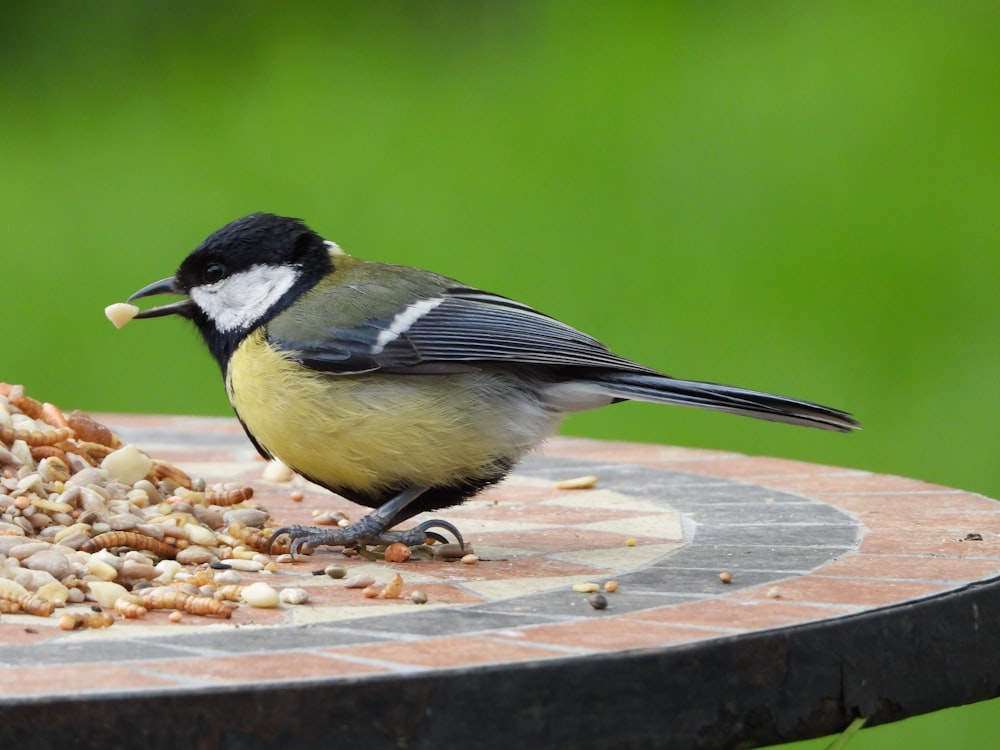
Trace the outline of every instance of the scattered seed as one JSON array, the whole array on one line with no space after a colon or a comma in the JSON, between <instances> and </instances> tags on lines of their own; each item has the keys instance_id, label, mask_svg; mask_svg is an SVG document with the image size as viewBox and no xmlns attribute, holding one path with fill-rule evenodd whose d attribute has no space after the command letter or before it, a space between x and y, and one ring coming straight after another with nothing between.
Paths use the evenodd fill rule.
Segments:
<instances>
[{"instance_id":1,"label":"scattered seed","mask_svg":"<svg viewBox=\"0 0 1000 750\"><path fill-rule=\"evenodd\" d=\"M401 542L396 542L387 546L384 553L384 558L386 562L393 563L401 563L406 561L411 557L412 553L411 548Z\"/></svg>"},{"instance_id":2,"label":"scattered seed","mask_svg":"<svg viewBox=\"0 0 1000 750\"><path fill-rule=\"evenodd\" d=\"M604 584L603 588L606 593L613 593L617 591L619 586L618 582L613 580L609 580Z\"/></svg>"},{"instance_id":3,"label":"scattered seed","mask_svg":"<svg viewBox=\"0 0 1000 750\"><path fill-rule=\"evenodd\" d=\"M428 595L424 591L420 590L414 590L411 594L411 599L414 603L420 605L428 603Z\"/></svg>"},{"instance_id":4,"label":"scattered seed","mask_svg":"<svg viewBox=\"0 0 1000 750\"><path fill-rule=\"evenodd\" d=\"M473 565L478 563L480 559L477 555L470 553L465 555L460 558L460 562L467 565Z\"/></svg>"},{"instance_id":5,"label":"scattered seed","mask_svg":"<svg viewBox=\"0 0 1000 750\"><path fill-rule=\"evenodd\" d=\"M586 475L567 479L557 482L555 488L565 490L584 489L589 489L595 487L598 481L598 477L593 475Z\"/></svg>"},{"instance_id":6,"label":"scattered seed","mask_svg":"<svg viewBox=\"0 0 1000 750\"><path fill-rule=\"evenodd\" d=\"M588 597L588 602L594 609L601 610L605 609L609 603L604 595L598 593Z\"/></svg>"},{"instance_id":7,"label":"scattered seed","mask_svg":"<svg viewBox=\"0 0 1000 750\"><path fill-rule=\"evenodd\" d=\"M719 577L720 581L724 584L730 584L733 579L732 575L727 571L719 573Z\"/></svg>"},{"instance_id":8,"label":"scattered seed","mask_svg":"<svg viewBox=\"0 0 1000 750\"><path fill-rule=\"evenodd\" d=\"M306 603L309 598L307 589L290 587L282 589L279 593L279 599L282 603L294 605L300 605Z\"/></svg>"},{"instance_id":9,"label":"scattered seed","mask_svg":"<svg viewBox=\"0 0 1000 750\"><path fill-rule=\"evenodd\" d=\"M375 586L369 585L362 590L362 593L365 598L373 599L378 597L380 593L379 589Z\"/></svg>"},{"instance_id":10,"label":"scattered seed","mask_svg":"<svg viewBox=\"0 0 1000 750\"><path fill-rule=\"evenodd\" d=\"M228 564L231 569L246 572L255 572L263 570L265 564L257 560L234 557L228 560Z\"/></svg>"},{"instance_id":11,"label":"scattered seed","mask_svg":"<svg viewBox=\"0 0 1000 750\"><path fill-rule=\"evenodd\" d=\"M367 575L359 574L344 580L344 588L365 588L374 585L374 578Z\"/></svg>"},{"instance_id":12,"label":"scattered seed","mask_svg":"<svg viewBox=\"0 0 1000 750\"><path fill-rule=\"evenodd\" d=\"M768 589L766 594L767 598L774 599L778 599L782 597L781 592L779 588L775 586Z\"/></svg>"},{"instance_id":13,"label":"scattered seed","mask_svg":"<svg viewBox=\"0 0 1000 750\"><path fill-rule=\"evenodd\" d=\"M275 589L265 582L259 581L245 587L242 591L242 598L249 606L259 608L270 608L277 607L280 601L279 593Z\"/></svg>"},{"instance_id":14,"label":"scattered seed","mask_svg":"<svg viewBox=\"0 0 1000 750\"><path fill-rule=\"evenodd\" d=\"M115 327L120 329L133 319L140 309L138 306L127 303L114 303L107 306L104 311L107 318Z\"/></svg>"},{"instance_id":15,"label":"scattered seed","mask_svg":"<svg viewBox=\"0 0 1000 750\"><path fill-rule=\"evenodd\" d=\"M600 590L600 586L596 583L585 582L587 583L576 583L572 585L572 591L579 593L595 593Z\"/></svg>"},{"instance_id":16,"label":"scattered seed","mask_svg":"<svg viewBox=\"0 0 1000 750\"><path fill-rule=\"evenodd\" d=\"M637 543L635 539L633 538L628 538L624 544L628 547L635 547Z\"/></svg>"},{"instance_id":17,"label":"scattered seed","mask_svg":"<svg viewBox=\"0 0 1000 750\"><path fill-rule=\"evenodd\" d=\"M262 478L266 481L278 483L290 481L294 475L293 471L281 462L273 458L266 464L262 473Z\"/></svg>"},{"instance_id":18,"label":"scattered seed","mask_svg":"<svg viewBox=\"0 0 1000 750\"><path fill-rule=\"evenodd\" d=\"M403 586L403 580L400 574L396 573L390 581L379 593L379 598L390 599L400 598Z\"/></svg>"}]
</instances>

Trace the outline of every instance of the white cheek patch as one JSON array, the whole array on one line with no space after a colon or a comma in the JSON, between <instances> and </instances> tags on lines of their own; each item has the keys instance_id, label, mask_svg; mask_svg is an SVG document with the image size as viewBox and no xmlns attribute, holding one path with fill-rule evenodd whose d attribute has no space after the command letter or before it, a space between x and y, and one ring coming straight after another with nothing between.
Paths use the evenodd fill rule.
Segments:
<instances>
[{"instance_id":1,"label":"white cheek patch","mask_svg":"<svg viewBox=\"0 0 1000 750\"><path fill-rule=\"evenodd\" d=\"M444 298L439 297L421 300L409 306L395 316L387 329L381 331L371 351L375 354L381 353L387 345L398 338L404 333L419 319L444 302Z\"/></svg>"},{"instance_id":2,"label":"white cheek patch","mask_svg":"<svg viewBox=\"0 0 1000 750\"><path fill-rule=\"evenodd\" d=\"M290 266L256 265L234 274L216 283L195 287L190 290L190 298L212 320L219 332L224 333L252 327L293 285L299 272Z\"/></svg>"}]
</instances>

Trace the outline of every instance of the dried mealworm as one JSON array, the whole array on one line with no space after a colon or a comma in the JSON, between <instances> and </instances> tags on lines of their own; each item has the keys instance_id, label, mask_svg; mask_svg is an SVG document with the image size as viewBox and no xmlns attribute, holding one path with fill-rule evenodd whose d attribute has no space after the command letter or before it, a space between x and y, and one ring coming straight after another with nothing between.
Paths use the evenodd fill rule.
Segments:
<instances>
[{"instance_id":1,"label":"dried mealworm","mask_svg":"<svg viewBox=\"0 0 1000 750\"><path fill-rule=\"evenodd\" d=\"M135 619L144 617L148 610L143 606L139 597L132 595L126 595L120 597L115 601L114 608L116 612L128 619Z\"/></svg>"},{"instance_id":2,"label":"dried mealworm","mask_svg":"<svg viewBox=\"0 0 1000 750\"><path fill-rule=\"evenodd\" d=\"M151 477L146 477L155 484L159 481L167 479L171 480L178 485L187 489L192 489L193 482L190 476L177 467L162 460L154 459L154 465L151 473Z\"/></svg>"},{"instance_id":3,"label":"dried mealworm","mask_svg":"<svg viewBox=\"0 0 1000 750\"><path fill-rule=\"evenodd\" d=\"M30 430L0 425L0 440L9 445L16 440L22 440L29 446L54 445L68 439L74 433L68 428L61 428L44 431L40 430Z\"/></svg>"},{"instance_id":4,"label":"dried mealworm","mask_svg":"<svg viewBox=\"0 0 1000 750\"><path fill-rule=\"evenodd\" d=\"M189 595L179 590L166 587L160 587L142 590L139 595L141 599L143 606L149 609L175 609L192 614L205 615L214 615L230 619L232 612L232 608L223 602L211 597Z\"/></svg>"},{"instance_id":5,"label":"dried mealworm","mask_svg":"<svg viewBox=\"0 0 1000 750\"><path fill-rule=\"evenodd\" d=\"M0 600L6 601L8 605L12 604L17 606L19 610L28 614L43 617L47 617L51 615L54 607L53 603L33 596L6 590L0 590Z\"/></svg>"},{"instance_id":6,"label":"dried mealworm","mask_svg":"<svg viewBox=\"0 0 1000 750\"><path fill-rule=\"evenodd\" d=\"M84 628L99 628L108 627L113 624L114 619L109 613L101 612L81 612L77 613L67 613L61 616L59 620L59 627L63 630L74 630Z\"/></svg>"},{"instance_id":7,"label":"dried mealworm","mask_svg":"<svg viewBox=\"0 0 1000 750\"><path fill-rule=\"evenodd\" d=\"M30 452L34 460L39 463L43 458L52 457L59 458L62 462L68 466L69 461L64 450L56 445L39 445L30 447Z\"/></svg>"},{"instance_id":8,"label":"dried mealworm","mask_svg":"<svg viewBox=\"0 0 1000 750\"><path fill-rule=\"evenodd\" d=\"M253 497L253 488L248 485L233 483L227 483L219 485L211 485L206 488L205 495L206 501L211 504L222 506L234 505L249 499Z\"/></svg>"},{"instance_id":9,"label":"dried mealworm","mask_svg":"<svg viewBox=\"0 0 1000 750\"><path fill-rule=\"evenodd\" d=\"M228 528L228 534L241 542L245 545L259 552L268 552L270 543L270 534L248 526L240 521L234 521Z\"/></svg>"},{"instance_id":10,"label":"dried mealworm","mask_svg":"<svg viewBox=\"0 0 1000 750\"><path fill-rule=\"evenodd\" d=\"M167 542L133 531L110 531L98 535L85 542L80 548L83 552L91 553L113 547L129 547L136 550L146 550L151 551L159 557L164 558L174 558L177 553L177 548Z\"/></svg>"},{"instance_id":11,"label":"dried mealworm","mask_svg":"<svg viewBox=\"0 0 1000 750\"><path fill-rule=\"evenodd\" d=\"M21 393L12 392L8 398L9 402L24 414L36 420L42 418L43 407L41 403L34 399L23 394L23 389Z\"/></svg>"}]
</instances>

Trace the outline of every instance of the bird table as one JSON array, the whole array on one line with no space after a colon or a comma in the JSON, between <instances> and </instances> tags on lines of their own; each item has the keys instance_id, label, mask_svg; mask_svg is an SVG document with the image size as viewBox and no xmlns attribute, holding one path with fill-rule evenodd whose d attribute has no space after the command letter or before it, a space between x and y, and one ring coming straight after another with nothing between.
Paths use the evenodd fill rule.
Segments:
<instances>
[{"instance_id":1,"label":"bird table","mask_svg":"<svg viewBox=\"0 0 1000 750\"><path fill-rule=\"evenodd\" d=\"M323 548L269 572L243 573L243 581L306 589L309 602L269 609L240 606L228 621L188 615L178 624L159 611L100 630L62 632L51 619L5 614L0 621L0 718L4 746L142 747L217 747L502 748L753 747L836 733L861 715L873 725L1000 694L1000 504L981 496L906 478L786 460L676 447L558 438L520 465L508 480L464 504L438 513L461 529L479 561L436 559L386 563ZM232 419L111 415L102 418L129 442L206 480L249 481L257 491L253 499L281 524L312 523L314 510L340 510L355 520L364 510L317 488L268 482L237 422ZM320 572L332 562L384 584L399 572L404 588L399 599L369 598ZM571 490L560 483L581 476L597 477L596 485ZM427 596L423 605L409 595L417 588Z\"/></svg>"}]
</instances>

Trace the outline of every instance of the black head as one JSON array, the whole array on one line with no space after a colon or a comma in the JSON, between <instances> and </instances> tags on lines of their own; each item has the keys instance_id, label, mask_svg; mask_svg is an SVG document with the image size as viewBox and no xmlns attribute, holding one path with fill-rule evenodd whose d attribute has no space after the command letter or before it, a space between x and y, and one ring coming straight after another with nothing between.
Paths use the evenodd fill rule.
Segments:
<instances>
[{"instance_id":1,"label":"black head","mask_svg":"<svg viewBox=\"0 0 1000 750\"><path fill-rule=\"evenodd\" d=\"M129 300L164 293L187 295L188 299L139 312L137 318L176 314L191 318L223 369L239 342L250 332L286 308L332 269L331 250L336 248L310 229L301 220L264 213L256 213L233 221L210 235L184 260L173 277L156 282L134 293Z\"/></svg>"}]
</instances>

